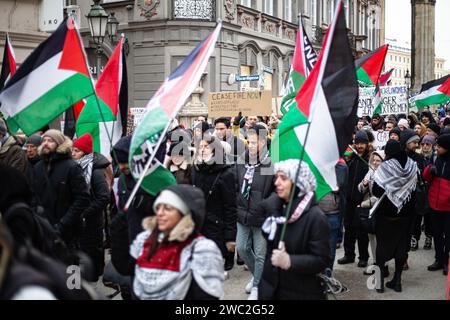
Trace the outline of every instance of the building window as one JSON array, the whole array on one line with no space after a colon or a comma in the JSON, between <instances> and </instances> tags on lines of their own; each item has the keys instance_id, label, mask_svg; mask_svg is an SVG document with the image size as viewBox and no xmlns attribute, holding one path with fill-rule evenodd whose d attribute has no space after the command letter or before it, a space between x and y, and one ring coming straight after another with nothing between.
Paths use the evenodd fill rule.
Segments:
<instances>
[{"instance_id":1,"label":"building window","mask_svg":"<svg viewBox=\"0 0 450 320\"><path fill-rule=\"evenodd\" d=\"M241 0L241 5L248 7L252 7L252 1L250 0Z\"/></svg>"},{"instance_id":2,"label":"building window","mask_svg":"<svg viewBox=\"0 0 450 320\"><path fill-rule=\"evenodd\" d=\"M272 16L274 15L273 0L264 0L264 13L269 14L267 15L272 15Z\"/></svg>"}]
</instances>

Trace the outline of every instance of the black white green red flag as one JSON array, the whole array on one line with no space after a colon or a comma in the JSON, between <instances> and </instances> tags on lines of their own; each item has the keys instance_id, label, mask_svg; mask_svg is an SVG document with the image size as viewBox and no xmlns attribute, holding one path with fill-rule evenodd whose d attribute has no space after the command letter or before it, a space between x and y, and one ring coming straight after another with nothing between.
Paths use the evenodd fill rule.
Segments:
<instances>
[{"instance_id":1,"label":"black white green red flag","mask_svg":"<svg viewBox=\"0 0 450 320\"><path fill-rule=\"evenodd\" d=\"M375 50L369 53L355 61L355 66L359 83L363 86L374 86L378 85L380 75L384 65L385 59L389 46L390 45L386 44Z\"/></svg>"},{"instance_id":2,"label":"black white green red flag","mask_svg":"<svg viewBox=\"0 0 450 320\"><path fill-rule=\"evenodd\" d=\"M94 90L88 69L86 57L81 39L72 17L67 17L52 35L38 46L24 62L7 83L0 94L1 111L5 117L11 132L16 132L20 127L26 135L30 135L45 126L67 109L82 99L93 94Z\"/></svg>"},{"instance_id":3,"label":"black white green red flag","mask_svg":"<svg viewBox=\"0 0 450 320\"><path fill-rule=\"evenodd\" d=\"M222 26L220 21L214 31L204 40L196 46L193 50L183 61L170 75L164 82L153 97L148 103L146 107L147 111L140 123L136 127L132 138L129 159L129 163L132 174L135 179L143 178L141 186L148 193L155 195L162 189L177 182L174 177L162 164L164 158L165 152L160 152L165 135L171 122L198 84L212 54Z\"/></svg>"},{"instance_id":4,"label":"black white green red flag","mask_svg":"<svg viewBox=\"0 0 450 320\"><path fill-rule=\"evenodd\" d=\"M291 159L299 159L302 150L305 145L303 160L309 165L317 180L316 198L320 199L328 193L338 188L336 178L335 167L339 160L346 150L352 138L353 129L357 119L358 99L358 84L353 56L348 40L346 23L342 0L337 5L333 22L327 32L322 50L316 65L295 98L296 106L290 109L281 122L271 144L271 158L275 162ZM308 122L310 124L308 140L305 144L305 139L308 128Z\"/></svg>"},{"instance_id":5,"label":"black white green red flag","mask_svg":"<svg viewBox=\"0 0 450 320\"><path fill-rule=\"evenodd\" d=\"M299 24L296 37L296 47L295 47L293 59L289 75L282 100L280 109L283 114L287 113L287 112L291 106L296 105L295 97L304 83L317 61L317 55L305 31L301 18L299 18Z\"/></svg>"},{"instance_id":6,"label":"black white green red flag","mask_svg":"<svg viewBox=\"0 0 450 320\"><path fill-rule=\"evenodd\" d=\"M416 107L420 108L431 105L440 104L450 101L450 74L439 79L428 82L422 85L420 93L413 98L416 104Z\"/></svg>"},{"instance_id":7,"label":"black white green red flag","mask_svg":"<svg viewBox=\"0 0 450 320\"><path fill-rule=\"evenodd\" d=\"M2 67L0 75L0 91L2 90L5 84L16 71L17 68L16 63L15 55L9 36L7 32L5 42L4 53L2 63Z\"/></svg>"},{"instance_id":8,"label":"black white green red flag","mask_svg":"<svg viewBox=\"0 0 450 320\"><path fill-rule=\"evenodd\" d=\"M127 76L126 61L123 49L124 38L123 35L107 63L95 86L96 95L90 96L84 105L83 100L74 106L74 110L76 121L76 127L77 137L89 132L93 138L95 152L101 153L106 156L110 154L111 148L122 136L122 132L126 132L126 119L128 111L128 95Z\"/></svg>"}]
</instances>

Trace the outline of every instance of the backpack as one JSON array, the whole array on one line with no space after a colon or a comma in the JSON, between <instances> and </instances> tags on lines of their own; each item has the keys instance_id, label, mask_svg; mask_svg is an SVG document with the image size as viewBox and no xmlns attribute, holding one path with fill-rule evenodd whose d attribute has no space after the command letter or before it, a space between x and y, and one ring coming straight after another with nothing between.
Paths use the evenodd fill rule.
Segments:
<instances>
[{"instance_id":1,"label":"backpack","mask_svg":"<svg viewBox=\"0 0 450 320\"><path fill-rule=\"evenodd\" d=\"M33 208L23 202L17 202L8 208L4 215L5 218L15 210L20 209L28 211L33 218L36 232L33 237L33 244L38 250L52 258L58 260L67 265L75 265L79 263L77 255L68 248L58 233L46 218L42 214L39 209Z\"/></svg>"}]
</instances>

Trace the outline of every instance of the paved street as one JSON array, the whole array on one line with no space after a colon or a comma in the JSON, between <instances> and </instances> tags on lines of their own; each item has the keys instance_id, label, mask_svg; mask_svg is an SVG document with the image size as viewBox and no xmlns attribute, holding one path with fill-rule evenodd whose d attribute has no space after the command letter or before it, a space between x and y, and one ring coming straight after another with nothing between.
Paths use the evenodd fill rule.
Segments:
<instances>
[{"instance_id":1,"label":"paved street","mask_svg":"<svg viewBox=\"0 0 450 320\"><path fill-rule=\"evenodd\" d=\"M410 252L409 265L411 268L403 273L402 282L403 292L399 293L387 288L383 294L378 293L374 290L368 290L366 283L368 277L363 274L363 269L357 267L357 263L342 266L336 264L335 268L335 278L348 288L348 292L342 293L336 296L336 300L419 300L423 299L428 300L442 300L445 298L446 278L441 271L431 272L427 271L427 266L434 261L434 249L429 251L423 250L423 239L420 240L420 249L415 252ZM251 277L249 271L244 271L243 266L237 266L232 271L229 278L225 284L225 299L247 299L247 295L244 290L245 285ZM392 278L394 267L394 261L389 261L389 269L391 274L388 280ZM336 257L339 258L345 255L342 248L337 251ZM331 295L328 299L334 299Z\"/></svg>"},{"instance_id":2,"label":"paved street","mask_svg":"<svg viewBox=\"0 0 450 320\"><path fill-rule=\"evenodd\" d=\"M427 266L434 261L434 250L423 250L423 240L420 240L420 250L410 253L409 263L410 269L404 272L402 284L403 292L398 293L386 288L385 293L380 294L373 290L369 290L366 284L368 277L363 274L363 269L357 267L357 263L349 265L335 265L335 278L348 288L347 292L336 295L336 300L442 300L445 298L446 278L441 271L431 272L427 271ZM250 272L245 270L243 266L238 266L236 264L225 283L225 300L246 300L248 296L243 289L251 277ZM109 294L113 292L111 289L107 288L100 284L99 288L104 294ZM388 279L391 280L394 269L394 261L390 261L389 268L391 275ZM337 259L343 256L343 248L337 250ZM114 300L121 299L119 294ZM328 299L334 299L332 295Z\"/></svg>"}]
</instances>

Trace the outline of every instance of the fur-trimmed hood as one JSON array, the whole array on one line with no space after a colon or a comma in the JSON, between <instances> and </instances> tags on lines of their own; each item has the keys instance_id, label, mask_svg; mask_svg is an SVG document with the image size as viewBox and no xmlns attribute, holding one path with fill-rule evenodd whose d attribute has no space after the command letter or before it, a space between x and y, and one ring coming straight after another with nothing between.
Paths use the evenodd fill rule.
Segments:
<instances>
[{"instance_id":1,"label":"fur-trimmed hood","mask_svg":"<svg viewBox=\"0 0 450 320\"><path fill-rule=\"evenodd\" d=\"M72 140L67 137L66 136L64 142L57 147L56 152L56 153L61 154L70 154L72 150L72 146L73 144ZM41 156L43 156L42 149L43 148L42 143L38 148L38 154Z\"/></svg>"},{"instance_id":2,"label":"fur-trimmed hood","mask_svg":"<svg viewBox=\"0 0 450 320\"><path fill-rule=\"evenodd\" d=\"M168 241L177 241L182 242L186 240L193 233L195 228L195 224L190 214L183 216L176 226L172 230L169 235ZM157 226L157 217L155 216L144 218L142 222L142 227L146 230L152 232Z\"/></svg>"}]
</instances>

